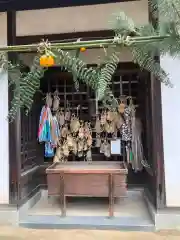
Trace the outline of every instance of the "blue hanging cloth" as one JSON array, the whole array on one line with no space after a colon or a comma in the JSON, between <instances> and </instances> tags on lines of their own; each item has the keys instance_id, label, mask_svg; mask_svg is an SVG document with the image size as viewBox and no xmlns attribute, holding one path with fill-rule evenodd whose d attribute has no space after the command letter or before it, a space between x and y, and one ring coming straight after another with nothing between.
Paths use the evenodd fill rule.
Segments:
<instances>
[{"instance_id":1,"label":"blue hanging cloth","mask_svg":"<svg viewBox=\"0 0 180 240\"><path fill-rule=\"evenodd\" d=\"M38 138L39 142L44 142L48 141L47 137L48 125L47 127L48 114L48 110L46 106L44 106L41 111L39 122L38 134Z\"/></svg>"},{"instance_id":2,"label":"blue hanging cloth","mask_svg":"<svg viewBox=\"0 0 180 240\"><path fill-rule=\"evenodd\" d=\"M46 142L45 145L45 157L53 157L54 155L54 149L51 143L50 142Z\"/></svg>"},{"instance_id":3,"label":"blue hanging cloth","mask_svg":"<svg viewBox=\"0 0 180 240\"><path fill-rule=\"evenodd\" d=\"M53 157L54 155L54 148L52 134L52 125L53 121L51 110L49 107L45 106L44 106L41 111L39 122L38 137L39 142L45 142L45 157Z\"/></svg>"}]
</instances>

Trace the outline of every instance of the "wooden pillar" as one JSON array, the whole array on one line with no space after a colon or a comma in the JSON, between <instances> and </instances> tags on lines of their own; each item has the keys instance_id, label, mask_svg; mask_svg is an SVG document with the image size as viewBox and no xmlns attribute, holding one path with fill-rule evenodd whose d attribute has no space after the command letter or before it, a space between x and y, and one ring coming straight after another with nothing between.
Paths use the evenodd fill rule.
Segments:
<instances>
[{"instance_id":1,"label":"wooden pillar","mask_svg":"<svg viewBox=\"0 0 180 240\"><path fill-rule=\"evenodd\" d=\"M21 144L21 140L20 129L21 125L20 118L20 111L18 111L17 115L14 122L10 123L9 124L9 169L10 173L9 177L10 187L10 203L17 203L20 199L20 170ZM14 11L8 11L7 14L7 35L8 45L15 45L16 43L16 12ZM13 62L16 62L16 53L9 53L8 55L8 59ZM9 90L9 109L10 107L10 103L12 99L13 95L13 85Z\"/></svg>"},{"instance_id":2,"label":"wooden pillar","mask_svg":"<svg viewBox=\"0 0 180 240\"><path fill-rule=\"evenodd\" d=\"M156 208L160 209L165 207L165 187L164 160L164 156L162 126L162 110L161 101L162 103L161 94L161 82L152 75L151 76L150 85L151 92L150 96L151 112L151 116L152 138L152 150L153 166L155 175L156 197ZM153 25L156 29L158 26L158 17L154 18L149 8L149 20ZM154 58L157 62L160 62L160 56L158 52ZM158 1L156 0L150 0L156 2Z\"/></svg>"},{"instance_id":3,"label":"wooden pillar","mask_svg":"<svg viewBox=\"0 0 180 240\"><path fill-rule=\"evenodd\" d=\"M155 79L154 75L151 78L151 95L152 115L151 117L152 121L152 135L153 133L152 142L152 154L155 172L155 176L156 180L155 185L156 183L156 207L159 208L163 208L165 205L165 186L164 165L164 152L163 145L162 124L162 117L161 96L161 84L159 80Z\"/></svg>"}]
</instances>

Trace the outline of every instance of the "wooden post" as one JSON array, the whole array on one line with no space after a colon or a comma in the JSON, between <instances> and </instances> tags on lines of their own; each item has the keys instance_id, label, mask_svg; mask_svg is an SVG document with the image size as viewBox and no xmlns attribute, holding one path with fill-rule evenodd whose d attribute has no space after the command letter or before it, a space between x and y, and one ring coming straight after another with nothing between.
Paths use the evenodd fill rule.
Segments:
<instances>
[{"instance_id":1,"label":"wooden post","mask_svg":"<svg viewBox=\"0 0 180 240\"><path fill-rule=\"evenodd\" d=\"M66 216L66 201L65 190L64 175L62 172L60 175L60 196L61 212L61 216L64 217Z\"/></svg>"},{"instance_id":2,"label":"wooden post","mask_svg":"<svg viewBox=\"0 0 180 240\"><path fill-rule=\"evenodd\" d=\"M113 217L114 215L114 183L113 174L109 174L109 217Z\"/></svg>"}]
</instances>

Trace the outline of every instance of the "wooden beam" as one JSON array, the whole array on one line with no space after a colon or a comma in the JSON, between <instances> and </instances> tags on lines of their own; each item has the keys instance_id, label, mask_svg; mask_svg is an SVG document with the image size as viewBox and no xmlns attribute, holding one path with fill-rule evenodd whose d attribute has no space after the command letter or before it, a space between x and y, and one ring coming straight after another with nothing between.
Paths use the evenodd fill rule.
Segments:
<instances>
[{"instance_id":1,"label":"wooden beam","mask_svg":"<svg viewBox=\"0 0 180 240\"><path fill-rule=\"evenodd\" d=\"M93 5L100 4L104 4L120 2L137 1L135 0L108 0L110 1L104 0L61 0L62 1L56 0L47 1L27 0L28 1L22 0L9 0L5 1L5 0L1 2L0 3L0 12L10 11L17 10L15 11L30 10L38 9L57 8L67 7L78 6Z\"/></svg>"}]
</instances>

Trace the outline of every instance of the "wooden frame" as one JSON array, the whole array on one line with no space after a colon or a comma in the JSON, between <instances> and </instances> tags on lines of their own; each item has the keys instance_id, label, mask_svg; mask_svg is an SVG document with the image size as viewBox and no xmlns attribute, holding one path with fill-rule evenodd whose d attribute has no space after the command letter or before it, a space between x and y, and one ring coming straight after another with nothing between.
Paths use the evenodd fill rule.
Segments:
<instances>
[{"instance_id":1,"label":"wooden frame","mask_svg":"<svg viewBox=\"0 0 180 240\"><path fill-rule=\"evenodd\" d=\"M12 0L9 0L1 2L0 7L0 12L10 11L17 10L15 11L30 10L44 9L51 8L67 7L78 6L89 5L102 4L106 4L116 2L134 1L136 0L109 0L111 1L103 0L64 0L58 1L60 0L42 1L38 1L34 0L28 1L21 0L15 1L17 0L11 1Z\"/></svg>"}]
</instances>

